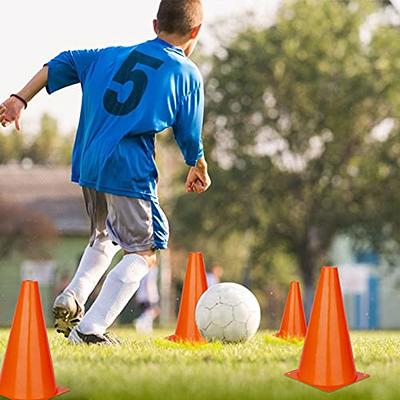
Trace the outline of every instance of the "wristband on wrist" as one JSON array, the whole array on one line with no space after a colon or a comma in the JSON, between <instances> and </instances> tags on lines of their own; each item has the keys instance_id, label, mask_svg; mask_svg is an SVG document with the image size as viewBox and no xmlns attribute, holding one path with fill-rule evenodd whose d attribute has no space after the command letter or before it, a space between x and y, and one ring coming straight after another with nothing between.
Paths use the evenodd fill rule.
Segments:
<instances>
[{"instance_id":1,"label":"wristband on wrist","mask_svg":"<svg viewBox=\"0 0 400 400\"><path fill-rule=\"evenodd\" d=\"M14 97L21 101L24 105L25 110L26 109L28 105L27 101L23 98L20 96L16 94L11 94L10 97Z\"/></svg>"}]
</instances>

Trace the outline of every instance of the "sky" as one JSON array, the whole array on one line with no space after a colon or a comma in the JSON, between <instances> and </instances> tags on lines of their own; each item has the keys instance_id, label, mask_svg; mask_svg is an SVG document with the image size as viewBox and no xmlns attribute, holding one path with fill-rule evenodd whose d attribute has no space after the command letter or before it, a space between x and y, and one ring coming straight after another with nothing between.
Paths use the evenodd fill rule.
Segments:
<instances>
[{"instance_id":1,"label":"sky","mask_svg":"<svg viewBox=\"0 0 400 400\"><path fill-rule=\"evenodd\" d=\"M0 61L0 101L4 101L10 94L16 92L49 60L63 50L106 47L112 45L126 45L138 43L154 37L152 21L157 11L159 0L114 0L110 1L100 0L70 0L66 2L50 0L21 0L7 3L7 17L3 17L0 26L0 35L2 39L2 55ZM76 85L49 96L44 91L35 98L24 113L22 123L25 132L34 132L38 127L38 122L43 112L48 112L59 120L61 131L70 131L77 126L80 107L80 87ZM203 37L208 37L209 31L207 25L219 20L233 17L250 10L256 11L258 18L272 19L281 0L204 0L206 20Z\"/></svg>"},{"instance_id":2,"label":"sky","mask_svg":"<svg viewBox=\"0 0 400 400\"><path fill-rule=\"evenodd\" d=\"M400 0L391 0L392 3L397 10L400 10Z\"/></svg>"}]
</instances>

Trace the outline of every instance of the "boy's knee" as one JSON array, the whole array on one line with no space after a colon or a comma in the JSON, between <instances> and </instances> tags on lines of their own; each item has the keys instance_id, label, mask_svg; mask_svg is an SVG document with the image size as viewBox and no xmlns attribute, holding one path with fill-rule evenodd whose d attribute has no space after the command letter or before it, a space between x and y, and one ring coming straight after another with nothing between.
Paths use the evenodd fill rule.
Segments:
<instances>
[{"instance_id":1,"label":"boy's knee","mask_svg":"<svg viewBox=\"0 0 400 400\"><path fill-rule=\"evenodd\" d=\"M156 251L154 250L149 250L145 251L132 253L127 253L129 252L125 251L125 255L137 255L143 258L144 258L147 263L149 268L155 268L157 265L157 260Z\"/></svg>"},{"instance_id":2,"label":"boy's knee","mask_svg":"<svg viewBox=\"0 0 400 400\"><path fill-rule=\"evenodd\" d=\"M148 273L149 267L147 260L143 257L139 255L135 254L131 254L125 256L121 262L109 273L109 277L114 280L118 281L124 284L129 284L136 283L140 282L143 277Z\"/></svg>"},{"instance_id":3,"label":"boy's knee","mask_svg":"<svg viewBox=\"0 0 400 400\"><path fill-rule=\"evenodd\" d=\"M107 233L103 232L97 236L91 247L92 248L104 254L109 257L114 257L114 256L121 248L120 246L113 243L110 239Z\"/></svg>"}]
</instances>

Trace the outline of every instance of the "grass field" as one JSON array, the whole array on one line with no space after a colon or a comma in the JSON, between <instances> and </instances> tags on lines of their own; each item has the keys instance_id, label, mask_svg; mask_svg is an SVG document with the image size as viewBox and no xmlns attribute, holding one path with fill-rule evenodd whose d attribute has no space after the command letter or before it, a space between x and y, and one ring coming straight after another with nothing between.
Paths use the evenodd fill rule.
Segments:
<instances>
[{"instance_id":1,"label":"grass field","mask_svg":"<svg viewBox=\"0 0 400 400\"><path fill-rule=\"evenodd\" d=\"M70 393L61 397L67 400L77 399L98 400L138 399L142 400L155 399L177 400L250 399L308 400L328 398L332 400L342 399L351 400L387 400L400 398L400 333L353 333L352 338L358 371L370 373L371 378L331 394L326 394L287 378L281 374L297 367L302 344L288 343L273 337L267 332L262 332L248 344L224 345L218 343L194 347L170 343L163 338L167 332L158 331L152 338L135 336L133 329L115 331L124 342L122 346L114 348L98 347L75 347L68 344L58 335L50 332L50 340L57 381L60 386L66 386L72 389ZM0 331L0 353L2 358L6 346L8 335L8 331Z\"/></svg>"}]
</instances>

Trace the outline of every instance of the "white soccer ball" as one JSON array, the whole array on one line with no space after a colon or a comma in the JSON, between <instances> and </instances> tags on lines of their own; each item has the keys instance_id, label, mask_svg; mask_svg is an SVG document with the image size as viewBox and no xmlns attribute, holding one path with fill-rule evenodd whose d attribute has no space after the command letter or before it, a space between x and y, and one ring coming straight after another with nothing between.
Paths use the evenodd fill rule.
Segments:
<instances>
[{"instance_id":1,"label":"white soccer ball","mask_svg":"<svg viewBox=\"0 0 400 400\"><path fill-rule=\"evenodd\" d=\"M200 298L196 308L196 322L198 327L204 338L210 341L217 340L228 342L234 342L245 341L254 336L258 329L260 324L261 315L260 306L256 298L252 292L243 286L235 283L219 283L221 284L212 285Z\"/></svg>"}]
</instances>

